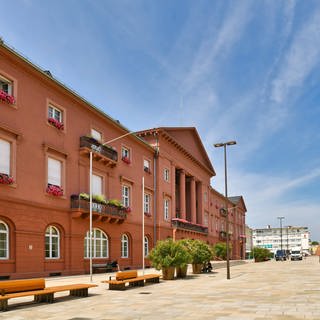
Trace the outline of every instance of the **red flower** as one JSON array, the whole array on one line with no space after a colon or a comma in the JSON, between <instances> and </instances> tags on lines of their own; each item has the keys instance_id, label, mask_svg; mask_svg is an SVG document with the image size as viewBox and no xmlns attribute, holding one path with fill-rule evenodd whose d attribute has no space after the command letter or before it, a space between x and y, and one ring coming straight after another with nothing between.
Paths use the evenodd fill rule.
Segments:
<instances>
[{"instance_id":1,"label":"red flower","mask_svg":"<svg viewBox=\"0 0 320 320\"><path fill-rule=\"evenodd\" d=\"M55 196L63 196L63 189L59 186L48 184L46 191L49 194Z\"/></svg>"},{"instance_id":2,"label":"red flower","mask_svg":"<svg viewBox=\"0 0 320 320\"><path fill-rule=\"evenodd\" d=\"M14 179L10 176L9 175L0 173L0 184L5 184L10 185L14 183Z\"/></svg>"},{"instance_id":3,"label":"red flower","mask_svg":"<svg viewBox=\"0 0 320 320\"><path fill-rule=\"evenodd\" d=\"M123 160L126 164L130 164L131 162L129 158L130 157L123 156L122 158L122 162Z\"/></svg>"},{"instance_id":4,"label":"red flower","mask_svg":"<svg viewBox=\"0 0 320 320\"><path fill-rule=\"evenodd\" d=\"M6 102L10 104L14 104L15 102L15 101L14 97L6 93L5 91L1 90L0 91L0 100Z\"/></svg>"},{"instance_id":5,"label":"red flower","mask_svg":"<svg viewBox=\"0 0 320 320\"><path fill-rule=\"evenodd\" d=\"M48 122L52 125L56 127L57 129L62 130L64 129L64 124L53 118L48 118Z\"/></svg>"},{"instance_id":6,"label":"red flower","mask_svg":"<svg viewBox=\"0 0 320 320\"><path fill-rule=\"evenodd\" d=\"M131 212L131 208L130 207L126 207L125 210L126 213L130 213Z\"/></svg>"}]
</instances>

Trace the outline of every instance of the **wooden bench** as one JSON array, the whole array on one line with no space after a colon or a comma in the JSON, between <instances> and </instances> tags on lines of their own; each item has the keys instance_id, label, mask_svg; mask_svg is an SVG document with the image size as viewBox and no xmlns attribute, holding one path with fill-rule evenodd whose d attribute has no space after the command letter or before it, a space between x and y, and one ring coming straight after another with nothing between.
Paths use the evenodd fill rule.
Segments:
<instances>
[{"instance_id":1,"label":"wooden bench","mask_svg":"<svg viewBox=\"0 0 320 320\"><path fill-rule=\"evenodd\" d=\"M45 279L39 279L14 280L0 281L0 311L6 311L8 308L8 300L10 299L23 297L30 296L34 296L34 302L45 302L52 303L54 300L54 293L65 291L69 291L70 296L87 297L88 295L88 289L92 287L97 287L97 285L91 284L75 284L65 285L50 287L45 287Z\"/></svg>"},{"instance_id":2,"label":"wooden bench","mask_svg":"<svg viewBox=\"0 0 320 320\"><path fill-rule=\"evenodd\" d=\"M127 270L129 271L125 271L117 272L114 281L111 276L110 278L109 276L109 280L101 281L104 283L108 283L109 285L109 290L125 290L126 288L126 284L127 282L129 287L142 286L146 283L159 283L160 275L156 274L149 274L141 276L138 276L138 274L137 270Z\"/></svg>"},{"instance_id":3,"label":"wooden bench","mask_svg":"<svg viewBox=\"0 0 320 320\"><path fill-rule=\"evenodd\" d=\"M118 270L118 264L116 260L114 261L109 261L105 263L95 264L92 265L93 273L98 272L113 272Z\"/></svg>"}]
</instances>

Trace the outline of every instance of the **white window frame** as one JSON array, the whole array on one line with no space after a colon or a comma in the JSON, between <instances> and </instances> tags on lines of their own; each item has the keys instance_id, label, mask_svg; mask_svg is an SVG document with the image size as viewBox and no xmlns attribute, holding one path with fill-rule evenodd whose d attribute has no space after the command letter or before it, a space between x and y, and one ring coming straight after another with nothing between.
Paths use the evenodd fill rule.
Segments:
<instances>
[{"instance_id":1,"label":"white window frame","mask_svg":"<svg viewBox=\"0 0 320 320\"><path fill-rule=\"evenodd\" d=\"M63 111L60 109L51 104L49 104L48 109L48 118L52 118L60 122L61 123L63 123Z\"/></svg>"},{"instance_id":2,"label":"white window frame","mask_svg":"<svg viewBox=\"0 0 320 320\"><path fill-rule=\"evenodd\" d=\"M93 128L91 128L91 137L100 142L102 142L102 133L99 131Z\"/></svg>"},{"instance_id":3,"label":"white window frame","mask_svg":"<svg viewBox=\"0 0 320 320\"><path fill-rule=\"evenodd\" d=\"M47 161L47 183L48 185L52 185L62 187L62 177L63 163L62 161L52 157L48 156ZM54 174L52 172L50 175L50 165L51 167L55 164L59 163L60 167L60 173L59 177L53 177ZM57 179L55 182L55 178ZM50 164L51 161L51 166Z\"/></svg>"},{"instance_id":4,"label":"white window frame","mask_svg":"<svg viewBox=\"0 0 320 320\"><path fill-rule=\"evenodd\" d=\"M11 160L12 146L11 142L10 142L7 140L0 138L0 173L10 175L11 171Z\"/></svg>"},{"instance_id":5,"label":"white window frame","mask_svg":"<svg viewBox=\"0 0 320 320\"><path fill-rule=\"evenodd\" d=\"M93 174L92 175L92 194L95 195L103 195L103 177L99 175ZM100 186L97 185L101 184L100 185Z\"/></svg>"},{"instance_id":6,"label":"white window frame","mask_svg":"<svg viewBox=\"0 0 320 320\"><path fill-rule=\"evenodd\" d=\"M164 181L169 182L170 180L170 170L168 168L164 168L163 175L164 173Z\"/></svg>"},{"instance_id":7,"label":"white window frame","mask_svg":"<svg viewBox=\"0 0 320 320\"><path fill-rule=\"evenodd\" d=\"M144 171L147 172L151 172L151 164L150 160L144 159L143 162Z\"/></svg>"},{"instance_id":8,"label":"white window frame","mask_svg":"<svg viewBox=\"0 0 320 320\"><path fill-rule=\"evenodd\" d=\"M45 237L45 258L48 259L59 259L60 257L60 233L58 229L54 226L50 225L46 230ZM56 240L57 238L57 256L56 256L52 253L54 252L53 245L54 239ZM48 250L49 255L47 257L47 252L46 248L48 244L49 248L49 252ZM55 231L56 233L53 232Z\"/></svg>"},{"instance_id":9,"label":"white window frame","mask_svg":"<svg viewBox=\"0 0 320 320\"><path fill-rule=\"evenodd\" d=\"M121 237L121 258L129 258L129 238L127 234L123 234Z\"/></svg>"},{"instance_id":10,"label":"white window frame","mask_svg":"<svg viewBox=\"0 0 320 320\"><path fill-rule=\"evenodd\" d=\"M150 214L151 212L151 194L147 193L144 193L144 213L146 213Z\"/></svg>"},{"instance_id":11,"label":"white window frame","mask_svg":"<svg viewBox=\"0 0 320 320\"><path fill-rule=\"evenodd\" d=\"M92 258L97 259L102 259L109 258L109 239L106 233L100 229L96 228L95 227L92 231ZM84 256L86 259L90 258L90 231L87 231L86 235L84 239ZM100 244L100 250L98 250L98 244ZM102 249L105 248L105 250Z\"/></svg>"},{"instance_id":12,"label":"white window frame","mask_svg":"<svg viewBox=\"0 0 320 320\"><path fill-rule=\"evenodd\" d=\"M122 185L122 202L123 206L128 207L130 207L130 196L131 190L130 186L126 185Z\"/></svg>"},{"instance_id":13,"label":"white window frame","mask_svg":"<svg viewBox=\"0 0 320 320\"><path fill-rule=\"evenodd\" d=\"M0 230L0 234L4 234L4 240L5 244L4 249L4 255L2 258L0 255L0 260L5 260L9 259L9 229L8 225L4 222L0 220L0 224L4 226L5 228L5 230Z\"/></svg>"},{"instance_id":14,"label":"white window frame","mask_svg":"<svg viewBox=\"0 0 320 320\"><path fill-rule=\"evenodd\" d=\"M123 158L127 158L131 160L130 156L130 152L131 153L129 148L122 146L121 151L121 157Z\"/></svg>"},{"instance_id":15,"label":"white window frame","mask_svg":"<svg viewBox=\"0 0 320 320\"><path fill-rule=\"evenodd\" d=\"M6 93L11 96L13 95L13 81L1 75L0 76L0 90L4 91ZM4 88L4 86L7 86L7 88Z\"/></svg>"},{"instance_id":16,"label":"white window frame","mask_svg":"<svg viewBox=\"0 0 320 320\"><path fill-rule=\"evenodd\" d=\"M147 236L144 236L144 257L147 257L149 254L149 240Z\"/></svg>"},{"instance_id":17,"label":"white window frame","mask_svg":"<svg viewBox=\"0 0 320 320\"><path fill-rule=\"evenodd\" d=\"M169 214L170 200L168 199L164 199L164 220L169 220Z\"/></svg>"}]
</instances>

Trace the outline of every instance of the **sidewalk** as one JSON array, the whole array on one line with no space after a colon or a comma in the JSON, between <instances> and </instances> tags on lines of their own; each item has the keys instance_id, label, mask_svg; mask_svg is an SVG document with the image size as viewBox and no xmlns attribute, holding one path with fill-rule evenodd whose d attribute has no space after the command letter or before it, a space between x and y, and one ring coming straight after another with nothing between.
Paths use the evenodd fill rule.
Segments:
<instances>
[{"instance_id":1,"label":"sidewalk","mask_svg":"<svg viewBox=\"0 0 320 320\"><path fill-rule=\"evenodd\" d=\"M290 320L301 319L320 320L320 297L319 276L320 264L317 257L309 257L301 261L271 261L260 263L249 262L231 267L231 279L227 281L225 268L219 268L214 263L214 272L208 274L192 275L190 270L188 277L184 280L162 281L158 284L154 284L121 291L113 291L107 290L107 286L99 281L106 279L107 274L93 274L93 282L100 286L89 290L89 298L74 298L57 295L57 302L50 304L43 303L37 304L32 303L16 305L9 302L9 311L0 313L0 319L20 320L25 319L67 319L71 320L152 319L156 320L179 319L194 320L198 319L241 320L264 320L275 319ZM47 278L47 286L74 283L89 283L91 278L87 275L69 277ZM146 269L146 273L159 272L152 269ZM31 301L31 298L18 301Z\"/></svg>"}]
</instances>

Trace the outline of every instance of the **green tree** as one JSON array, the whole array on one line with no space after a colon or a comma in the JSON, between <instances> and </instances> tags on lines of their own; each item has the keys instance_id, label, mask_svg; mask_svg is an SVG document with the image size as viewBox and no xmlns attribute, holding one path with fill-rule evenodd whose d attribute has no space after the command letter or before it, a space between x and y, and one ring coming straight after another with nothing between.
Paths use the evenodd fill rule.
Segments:
<instances>
[{"instance_id":1,"label":"green tree","mask_svg":"<svg viewBox=\"0 0 320 320\"><path fill-rule=\"evenodd\" d=\"M214 245L213 248L214 256L223 260L226 260L227 256L227 248L226 243L222 243L222 242ZM230 253L232 248L230 244L229 243L229 251Z\"/></svg>"}]
</instances>

